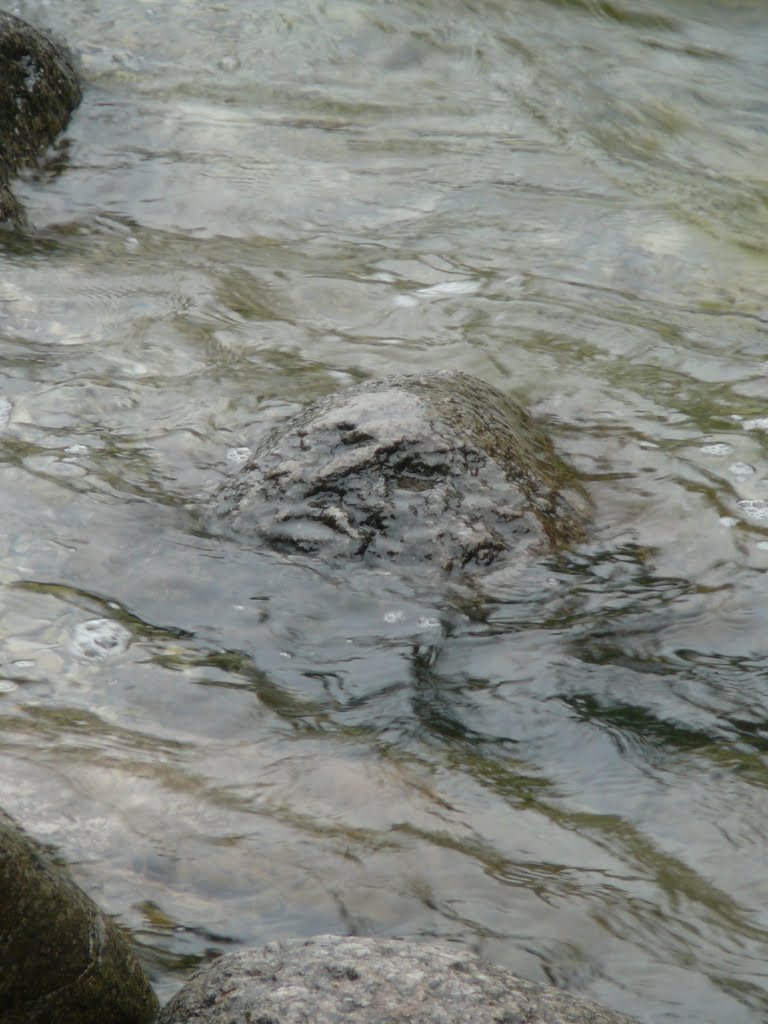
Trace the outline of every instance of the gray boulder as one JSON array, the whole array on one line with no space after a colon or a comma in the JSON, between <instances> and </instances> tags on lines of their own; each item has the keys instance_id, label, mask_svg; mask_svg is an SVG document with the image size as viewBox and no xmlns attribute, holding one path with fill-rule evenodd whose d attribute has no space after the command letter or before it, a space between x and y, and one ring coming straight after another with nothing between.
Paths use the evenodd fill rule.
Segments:
<instances>
[{"instance_id":1,"label":"gray boulder","mask_svg":"<svg viewBox=\"0 0 768 1024\"><path fill-rule=\"evenodd\" d=\"M64 869L57 865L0 810L0 1021L4 1024L93 1024L98 1021L113 1024L149 1024L157 1011L157 1001L144 974L120 931L73 882Z\"/></svg>"},{"instance_id":2,"label":"gray boulder","mask_svg":"<svg viewBox=\"0 0 768 1024\"><path fill-rule=\"evenodd\" d=\"M324 936L271 944L261 949L225 955L195 974L161 1011L157 1024L336 1024L347 1021L357 1024L632 1024L632 1019L565 992L520 979L502 967L485 963L467 952L394 940Z\"/></svg>"},{"instance_id":3,"label":"gray boulder","mask_svg":"<svg viewBox=\"0 0 768 1024\"><path fill-rule=\"evenodd\" d=\"M556 456L550 440L525 411L490 385L460 372L439 371L378 379L323 398L272 432L257 448L239 472L218 490L213 503L219 518L234 532L261 537L271 544L289 550L423 565L427 561L446 571L493 563L499 556L556 548L581 537L589 506L572 470Z\"/></svg>"},{"instance_id":4,"label":"gray boulder","mask_svg":"<svg viewBox=\"0 0 768 1024\"><path fill-rule=\"evenodd\" d=\"M23 223L23 212L9 186L11 177L45 151L67 124L72 111L77 107L81 97L80 84L70 56L64 48L20 19L8 13L0 12L0 222Z\"/></svg>"}]
</instances>

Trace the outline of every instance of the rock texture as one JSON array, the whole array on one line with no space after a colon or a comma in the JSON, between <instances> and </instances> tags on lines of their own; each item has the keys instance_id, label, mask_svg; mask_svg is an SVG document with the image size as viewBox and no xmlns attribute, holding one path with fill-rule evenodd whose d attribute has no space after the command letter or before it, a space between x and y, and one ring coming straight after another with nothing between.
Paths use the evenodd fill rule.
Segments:
<instances>
[{"instance_id":1,"label":"rock texture","mask_svg":"<svg viewBox=\"0 0 768 1024\"><path fill-rule=\"evenodd\" d=\"M440 371L382 378L326 397L278 428L263 441L236 476L221 488L215 498L216 512L233 531L263 538L279 548L337 556L394 560L402 564L430 562L447 571L473 565L489 565L500 556L535 548L546 550L576 540L582 532L588 505L572 471L556 455L548 438L525 411L488 384L459 372Z\"/></svg>"},{"instance_id":2,"label":"rock texture","mask_svg":"<svg viewBox=\"0 0 768 1024\"><path fill-rule=\"evenodd\" d=\"M157 1010L157 1000L121 932L47 855L21 831L10 818L0 811L0 1021L4 1024L150 1024Z\"/></svg>"},{"instance_id":3,"label":"rock texture","mask_svg":"<svg viewBox=\"0 0 768 1024\"><path fill-rule=\"evenodd\" d=\"M632 1019L558 990L522 980L501 967L484 963L471 954L396 940L324 936L272 944L261 949L225 955L194 975L161 1012L157 1024L341 1024L346 1021L356 1024L632 1024Z\"/></svg>"},{"instance_id":4,"label":"rock texture","mask_svg":"<svg viewBox=\"0 0 768 1024\"><path fill-rule=\"evenodd\" d=\"M9 186L10 178L23 166L45 151L67 124L72 111L77 107L81 97L80 84L71 59L65 49L20 19L8 13L0 12L0 221L23 222L23 212Z\"/></svg>"}]
</instances>

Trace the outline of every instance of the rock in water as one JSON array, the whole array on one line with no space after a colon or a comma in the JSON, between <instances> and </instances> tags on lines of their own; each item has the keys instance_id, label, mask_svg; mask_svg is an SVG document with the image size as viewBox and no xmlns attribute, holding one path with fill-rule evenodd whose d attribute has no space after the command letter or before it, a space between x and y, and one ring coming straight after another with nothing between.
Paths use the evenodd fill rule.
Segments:
<instances>
[{"instance_id":1,"label":"rock in water","mask_svg":"<svg viewBox=\"0 0 768 1024\"><path fill-rule=\"evenodd\" d=\"M81 97L80 85L71 58L65 50L45 35L11 14L0 12L0 219L18 223L23 220L23 212L8 186L10 178L23 166L45 151L67 124L72 111L77 107Z\"/></svg>"},{"instance_id":2,"label":"rock in water","mask_svg":"<svg viewBox=\"0 0 768 1024\"><path fill-rule=\"evenodd\" d=\"M262 537L275 546L301 551L417 563L431 562L445 570L492 563L497 558L531 549L547 550L574 541L582 534L589 506L572 470L557 457L550 441L525 410L486 383L460 372L441 371L380 378L324 398L273 431L258 447L237 475L220 488L214 502L218 512L235 532Z\"/></svg>"},{"instance_id":3,"label":"rock in water","mask_svg":"<svg viewBox=\"0 0 768 1024\"><path fill-rule=\"evenodd\" d=\"M397 940L324 936L271 944L261 949L225 955L195 974L161 1012L157 1024L227 1024L250 1021L260 1024L336 1024L347 1021L357 1024L615 1024L637 1024L632 1019L562 991L522 980L502 967L484 963L471 954L431 945L419 945Z\"/></svg>"},{"instance_id":4,"label":"rock in water","mask_svg":"<svg viewBox=\"0 0 768 1024\"><path fill-rule=\"evenodd\" d=\"M18 829L13 821L0 810L0 1021L4 1024L147 1024L154 1019L158 1003L150 985L121 932L47 855Z\"/></svg>"}]
</instances>

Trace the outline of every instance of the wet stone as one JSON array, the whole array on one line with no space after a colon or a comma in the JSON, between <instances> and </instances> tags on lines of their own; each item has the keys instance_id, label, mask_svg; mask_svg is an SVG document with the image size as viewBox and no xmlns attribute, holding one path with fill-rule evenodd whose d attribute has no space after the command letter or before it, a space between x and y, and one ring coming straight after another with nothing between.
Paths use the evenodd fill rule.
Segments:
<instances>
[{"instance_id":1,"label":"wet stone","mask_svg":"<svg viewBox=\"0 0 768 1024\"><path fill-rule=\"evenodd\" d=\"M157 1001L144 974L120 931L73 882L68 874L18 828L11 818L0 811L0 1008L0 1020L5 1024L85 1024L102 1021L112 1024L150 1024L156 1011Z\"/></svg>"},{"instance_id":2,"label":"wet stone","mask_svg":"<svg viewBox=\"0 0 768 1024\"><path fill-rule=\"evenodd\" d=\"M321 935L312 939L270 943L264 948L225 955L195 974L160 1013L157 1024L229 1024L236 1022L287 1024L335 1024L347 1020L356 1024L538 1024L632 1024L632 1019L560 990L525 981L500 966L484 963L468 952L395 940Z\"/></svg>"},{"instance_id":3,"label":"wet stone","mask_svg":"<svg viewBox=\"0 0 768 1024\"><path fill-rule=\"evenodd\" d=\"M13 15L0 11L0 222L23 223L24 214L9 186L10 178L20 169L42 154L66 126L81 97L80 83L71 58L65 48Z\"/></svg>"},{"instance_id":4,"label":"wet stone","mask_svg":"<svg viewBox=\"0 0 768 1024\"><path fill-rule=\"evenodd\" d=\"M523 409L487 383L459 372L437 372L386 377L327 396L272 432L214 497L217 519L235 533L261 538L277 548L328 556L422 564L429 562L446 571L488 565L501 558L560 547L582 536L589 505L573 471L557 457L548 437Z\"/></svg>"}]
</instances>

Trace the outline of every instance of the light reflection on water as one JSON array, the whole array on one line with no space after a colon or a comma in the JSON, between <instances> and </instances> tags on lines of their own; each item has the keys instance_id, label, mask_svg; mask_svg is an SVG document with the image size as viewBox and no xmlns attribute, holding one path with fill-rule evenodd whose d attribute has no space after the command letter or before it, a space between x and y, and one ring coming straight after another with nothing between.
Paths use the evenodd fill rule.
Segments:
<instances>
[{"instance_id":1,"label":"light reflection on water","mask_svg":"<svg viewBox=\"0 0 768 1024\"><path fill-rule=\"evenodd\" d=\"M647 1020L761 1021L766 1013L766 591L766 221L766 15L762 4L521 2L509 4L327 3L72 3L58 11L31 0L14 9L59 31L81 52L90 88L73 127L66 173L24 182L21 191L40 232L29 240L2 236L0 359L0 804L60 850L84 886L134 934L162 997L200 960L241 944L326 931L437 937L475 949L527 976L571 987ZM438 367L460 368L491 380L547 417L559 447L583 473L596 500L595 532L579 551L521 571L447 583L362 569L344 574L208 535L198 511L209 488L237 468L237 453L308 399L380 372Z\"/></svg>"}]
</instances>

